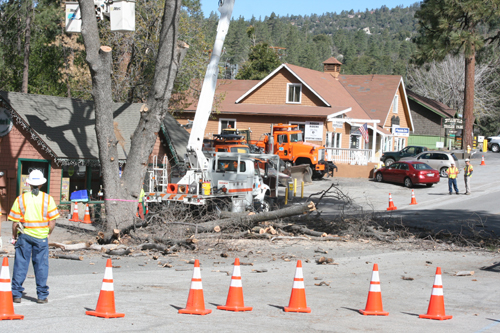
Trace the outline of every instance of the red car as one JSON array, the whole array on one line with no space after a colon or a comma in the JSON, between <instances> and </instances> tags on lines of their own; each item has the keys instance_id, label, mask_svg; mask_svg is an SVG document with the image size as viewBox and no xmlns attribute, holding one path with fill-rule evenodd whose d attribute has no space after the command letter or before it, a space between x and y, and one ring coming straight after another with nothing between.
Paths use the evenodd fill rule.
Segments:
<instances>
[{"instance_id":1,"label":"red car","mask_svg":"<svg viewBox=\"0 0 500 333\"><path fill-rule=\"evenodd\" d=\"M440 175L439 171L422 162L410 161L398 161L386 167L381 168L375 171L375 179L379 182L385 181L388 182L401 183L410 188L414 185L421 184L430 187L440 181Z\"/></svg>"}]
</instances>

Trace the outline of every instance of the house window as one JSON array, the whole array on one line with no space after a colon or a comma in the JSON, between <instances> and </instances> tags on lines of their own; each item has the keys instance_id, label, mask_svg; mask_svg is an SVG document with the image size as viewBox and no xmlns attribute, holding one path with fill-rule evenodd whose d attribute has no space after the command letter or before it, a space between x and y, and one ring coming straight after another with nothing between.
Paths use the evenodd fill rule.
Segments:
<instances>
[{"instance_id":1,"label":"house window","mask_svg":"<svg viewBox=\"0 0 500 333\"><path fill-rule=\"evenodd\" d=\"M403 149L406 145L405 144L405 139L403 138L395 138L395 151L399 151Z\"/></svg>"},{"instance_id":2,"label":"house window","mask_svg":"<svg viewBox=\"0 0 500 333\"><path fill-rule=\"evenodd\" d=\"M326 147L331 148L341 148L341 144L342 134L340 133L331 132L327 132L326 143Z\"/></svg>"},{"instance_id":3,"label":"house window","mask_svg":"<svg viewBox=\"0 0 500 333\"><path fill-rule=\"evenodd\" d=\"M390 151L392 151L392 138L390 137L384 137L383 146L383 152Z\"/></svg>"},{"instance_id":4,"label":"house window","mask_svg":"<svg viewBox=\"0 0 500 333\"><path fill-rule=\"evenodd\" d=\"M219 119L219 133L221 133L223 129L230 128L236 129L236 119L221 119L223 118Z\"/></svg>"},{"instance_id":5,"label":"house window","mask_svg":"<svg viewBox=\"0 0 500 333\"><path fill-rule=\"evenodd\" d=\"M289 124L292 125L297 125L299 130L302 131L302 141L306 140L305 139L305 122L298 122L290 121Z\"/></svg>"},{"instance_id":6,"label":"house window","mask_svg":"<svg viewBox=\"0 0 500 333\"><path fill-rule=\"evenodd\" d=\"M393 109L393 113L396 114L398 113L398 96L396 96L398 95L394 96Z\"/></svg>"},{"instance_id":7,"label":"house window","mask_svg":"<svg viewBox=\"0 0 500 333\"><path fill-rule=\"evenodd\" d=\"M289 84L291 83L287 84L287 103L295 103L300 104L301 102L301 91L302 85L300 84Z\"/></svg>"}]
</instances>

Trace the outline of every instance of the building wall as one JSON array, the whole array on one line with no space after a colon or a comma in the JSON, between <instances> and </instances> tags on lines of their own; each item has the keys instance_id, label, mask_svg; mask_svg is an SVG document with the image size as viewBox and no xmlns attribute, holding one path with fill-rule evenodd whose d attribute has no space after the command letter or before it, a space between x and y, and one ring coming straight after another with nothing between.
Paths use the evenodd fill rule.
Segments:
<instances>
[{"instance_id":1,"label":"building wall","mask_svg":"<svg viewBox=\"0 0 500 333\"><path fill-rule=\"evenodd\" d=\"M445 136L445 130L441 127L441 123L442 117L423 106L412 100L409 100L410 107L415 129L412 134L418 135L435 136Z\"/></svg>"},{"instance_id":2,"label":"building wall","mask_svg":"<svg viewBox=\"0 0 500 333\"><path fill-rule=\"evenodd\" d=\"M399 117L400 121L400 127L409 127L409 117L406 115L404 106L403 99L404 96L400 93L400 89L399 88L397 92L398 100L398 110L397 114L393 112L394 105L391 105L391 108L386 119L381 119L381 121L385 121L384 126L384 128L391 128L391 119L393 115L397 115Z\"/></svg>"}]
</instances>

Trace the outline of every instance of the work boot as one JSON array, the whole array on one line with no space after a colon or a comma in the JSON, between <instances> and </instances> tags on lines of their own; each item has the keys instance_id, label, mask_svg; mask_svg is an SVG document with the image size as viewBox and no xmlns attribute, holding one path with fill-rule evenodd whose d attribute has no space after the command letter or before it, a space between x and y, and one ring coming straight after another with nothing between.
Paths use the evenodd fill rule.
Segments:
<instances>
[{"instance_id":1,"label":"work boot","mask_svg":"<svg viewBox=\"0 0 500 333\"><path fill-rule=\"evenodd\" d=\"M43 304L48 303L48 298L44 298L46 299L39 299L37 300L37 304Z\"/></svg>"},{"instance_id":2,"label":"work boot","mask_svg":"<svg viewBox=\"0 0 500 333\"><path fill-rule=\"evenodd\" d=\"M13 303L21 303L21 298L13 298Z\"/></svg>"},{"instance_id":3,"label":"work boot","mask_svg":"<svg viewBox=\"0 0 500 333\"><path fill-rule=\"evenodd\" d=\"M452 195L452 192L449 192L449 195Z\"/></svg>"},{"instance_id":4,"label":"work boot","mask_svg":"<svg viewBox=\"0 0 500 333\"><path fill-rule=\"evenodd\" d=\"M459 192L456 192L456 195L459 195Z\"/></svg>"}]
</instances>

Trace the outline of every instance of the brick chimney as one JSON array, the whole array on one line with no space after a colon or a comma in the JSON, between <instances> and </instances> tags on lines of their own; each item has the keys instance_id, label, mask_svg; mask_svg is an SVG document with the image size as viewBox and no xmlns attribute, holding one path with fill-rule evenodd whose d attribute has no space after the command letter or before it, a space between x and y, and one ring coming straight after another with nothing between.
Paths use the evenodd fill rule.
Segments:
<instances>
[{"instance_id":1,"label":"brick chimney","mask_svg":"<svg viewBox=\"0 0 500 333\"><path fill-rule=\"evenodd\" d=\"M323 62L324 68L324 72L327 73L331 73L332 76L336 78L339 76L342 63L335 58L334 57L330 57L330 58L326 60Z\"/></svg>"}]
</instances>

